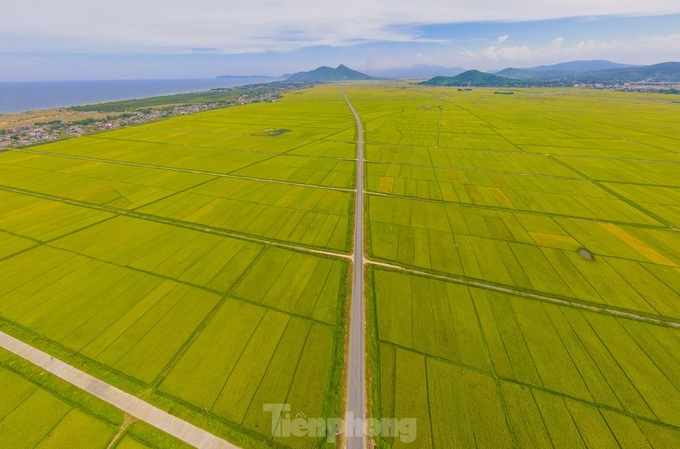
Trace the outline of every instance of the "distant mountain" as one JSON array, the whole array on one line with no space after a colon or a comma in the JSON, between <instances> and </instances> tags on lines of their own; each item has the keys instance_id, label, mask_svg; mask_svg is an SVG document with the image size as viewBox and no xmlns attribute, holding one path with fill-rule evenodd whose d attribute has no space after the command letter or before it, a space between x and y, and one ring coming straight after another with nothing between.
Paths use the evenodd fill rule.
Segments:
<instances>
[{"instance_id":1,"label":"distant mountain","mask_svg":"<svg viewBox=\"0 0 680 449\"><path fill-rule=\"evenodd\" d=\"M514 86L523 84L521 81L474 70L470 70L456 76L452 77L437 76L419 84L423 85L438 86L466 86L489 87Z\"/></svg>"},{"instance_id":2,"label":"distant mountain","mask_svg":"<svg viewBox=\"0 0 680 449\"><path fill-rule=\"evenodd\" d=\"M322 66L314 70L305 72L299 72L294 74L287 78L286 82L325 82L351 80L370 80L375 78L365 74L351 69L342 64L335 68Z\"/></svg>"},{"instance_id":3,"label":"distant mountain","mask_svg":"<svg viewBox=\"0 0 680 449\"><path fill-rule=\"evenodd\" d=\"M531 69L507 68L494 73L495 75L505 77L517 79L527 80L529 79L542 80L561 79L569 77L573 72L569 72L556 70L548 71L536 71Z\"/></svg>"},{"instance_id":4,"label":"distant mountain","mask_svg":"<svg viewBox=\"0 0 680 449\"><path fill-rule=\"evenodd\" d=\"M573 61L555 64L553 65L541 65L527 70L544 72L555 71L578 72L597 71L602 70L638 67L634 65L616 63L606 60L581 60L577 61Z\"/></svg>"},{"instance_id":5,"label":"distant mountain","mask_svg":"<svg viewBox=\"0 0 680 449\"><path fill-rule=\"evenodd\" d=\"M680 62L667 62L654 65L604 70L583 73L576 78L579 80L585 81L606 82L639 82L643 81L654 82L680 82Z\"/></svg>"},{"instance_id":6,"label":"distant mountain","mask_svg":"<svg viewBox=\"0 0 680 449\"><path fill-rule=\"evenodd\" d=\"M587 72L591 72L603 70L631 68L640 66L615 63L607 60L584 60L580 61L573 61L551 65L543 65L531 68L507 68L494 73L495 75L521 79L559 80L562 79L573 78L575 74Z\"/></svg>"},{"instance_id":7,"label":"distant mountain","mask_svg":"<svg viewBox=\"0 0 680 449\"><path fill-rule=\"evenodd\" d=\"M532 80L551 83L582 82L590 83L601 82L638 82L642 81L663 82L680 82L680 63L670 62L647 66L634 66L597 60L599 61L577 61L549 66L541 66L527 69L507 68L495 73L495 75L522 80ZM603 69L598 67L610 67Z\"/></svg>"},{"instance_id":8,"label":"distant mountain","mask_svg":"<svg viewBox=\"0 0 680 449\"><path fill-rule=\"evenodd\" d=\"M388 69L368 71L368 74L378 78L399 79L426 79L438 76L455 76L465 71L465 69L458 67L448 67L433 65L420 64Z\"/></svg>"}]
</instances>

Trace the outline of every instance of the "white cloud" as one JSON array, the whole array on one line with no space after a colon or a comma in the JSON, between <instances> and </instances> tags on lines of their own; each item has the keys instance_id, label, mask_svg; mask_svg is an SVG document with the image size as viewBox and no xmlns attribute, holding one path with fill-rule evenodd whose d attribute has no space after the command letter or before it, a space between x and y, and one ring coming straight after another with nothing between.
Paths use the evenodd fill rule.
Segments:
<instances>
[{"instance_id":1,"label":"white cloud","mask_svg":"<svg viewBox=\"0 0 680 449\"><path fill-rule=\"evenodd\" d=\"M509 35L504 35L499 37L498 36L497 43L504 43L509 37Z\"/></svg>"},{"instance_id":2,"label":"white cloud","mask_svg":"<svg viewBox=\"0 0 680 449\"><path fill-rule=\"evenodd\" d=\"M247 1L223 0L118 0L111 2L84 0L4 0L0 36L0 51L17 51L18 46L31 51L162 51L171 52L191 48L216 48L219 52L232 53L274 50L287 51L314 45L344 46L364 41L411 41L419 39L407 32L395 31L395 24L431 24L490 21L536 20L563 17L609 15L646 15L680 13L680 3L676 0L597 0L554 0L550 1L518 0L511 2L496 0L459 1L431 0L426 9L408 0L342 0L251 0ZM502 35L497 44L505 43Z\"/></svg>"},{"instance_id":3,"label":"white cloud","mask_svg":"<svg viewBox=\"0 0 680 449\"><path fill-rule=\"evenodd\" d=\"M556 37L551 43L551 45L557 47L561 47L564 42L564 37Z\"/></svg>"},{"instance_id":4,"label":"white cloud","mask_svg":"<svg viewBox=\"0 0 680 449\"><path fill-rule=\"evenodd\" d=\"M461 53L462 58L467 64L480 62L513 61L520 61L532 59L535 53L526 46L504 47L491 46L487 48L476 52L468 51Z\"/></svg>"},{"instance_id":5,"label":"white cloud","mask_svg":"<svg viewBox=\"0 0 680 449\"><path fill-rule=\"evenodd\" d=\"M524 46L519 47L492 46L476 51L466 51L460 53L459 60L463 65L480 67L484 69L497 68L503 68L507 66L524 67L540 64L548 64L571 60L606 59L622 62L649 64L672 59L674 55L680 54L680 33L661 37L639 37L624 41L620 40L598 42L593 39L583 40L570 45L564 45L565 41L563 37L554 38L548 45L532 48Z\"/></svg>"}]
</instances>

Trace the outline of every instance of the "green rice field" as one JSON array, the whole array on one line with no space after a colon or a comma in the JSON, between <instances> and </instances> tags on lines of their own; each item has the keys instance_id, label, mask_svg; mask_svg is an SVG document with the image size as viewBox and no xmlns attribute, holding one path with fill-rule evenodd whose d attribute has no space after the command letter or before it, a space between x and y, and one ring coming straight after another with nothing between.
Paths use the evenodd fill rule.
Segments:
<instances>
[{"instance_id":1,"label":"green rice field","mask_svg":"<svg viewBox=\"0 0 680 449\"><path fill-rule=\"evenodd\" d=\"M326 418L340 416L350 240L352 235L356 160L355 123L340 91L335 85L292 93L282 102L219 110L0 154L0 327L8 333L219 436L244 447L317 447L325 438L271 439L271 413L262 409L264 404L289 403L294 411ZM55 407L54 416L45 414L45 432L31 432L31 441L17 447L65 447L42 439L59 420L69 418L53 438L65 438L82 420L83 447L107 447L122 423L92 424L65 405ZM141 437L151 432L139 421L115 441L118 448L162 447L156 441ZM0 422L20 434L31 421L19 421L32 413L27 407Z\"/></svg>"},{"instance_id":2,"label":"green rice field","mask_svg":"<svg viewBox=\"0 0 680 449\"><path fill-rule=\"evenodd\" d=\"M518 89L511 97L483 89L430 88L401 83L368 82L342 85L364 124L366 362L369 415L379 419L417 419L416 439L411 443L396 435L377 435L374 442L378 448L680 448L680 108L663 95L570 89ZM343 439L272 436L272 416L266 404L291 404L291 417L342 418L346 401L348 318L352 249L357 172L357 128L338 85L322 85L289 93L279 100L204 112L48 144L0 152L0 330L242 448L333 448ZM182 448L186 445L45 373L12 354L0 350L0 448Z\"/></svg>"},{"instance_id":3,"label":"green rice field","mask_svg":"<svg viewBox=\"0 0 680 449\"><path fill-rule=\"evenodd\" d=\"M379 447L460 448L466 447L569 448L667 448L680 446L680 380L678 376L680 335L680 219L677 214L680 170L679 108L662 96L548 89L517 90L510 98L480 88L470 92L439 88L350 86L346 90L366 126L367 256L376 263L367 267L373 415L378 418L417 418L418 438L410 445L394 434L376 438Z\"/></svg>"}]
</instances>

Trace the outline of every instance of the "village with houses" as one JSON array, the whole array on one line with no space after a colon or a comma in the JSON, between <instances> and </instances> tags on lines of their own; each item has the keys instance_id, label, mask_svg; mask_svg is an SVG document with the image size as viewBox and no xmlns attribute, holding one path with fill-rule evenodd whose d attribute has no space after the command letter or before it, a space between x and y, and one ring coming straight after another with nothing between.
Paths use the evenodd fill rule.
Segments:
<instances>
[{"instance_id":1,"label":"village with houses","mask_svg":"<svg viewBox=\"0 0 680 449\"><path fill-rule=\"evenodd\" d=\"M103 103L99 105L94 105L58 108L44 111L33 111L10 114L0 114L0 150L21 147L76 137L83 135L143 124L177 116L191 114L221 108L260 102L275 102L282 93L301 87L282 84L271 84L266 88L258 87L241 89L245 92L228 99L212 98L221 93L228 94L235 91L235 88L219 89L212 89L206 93L193 93L188 99L197 98L210 100L201 102L167 105L164 99L170 97L157 97L159 104L116 113L107 113L118 109L115 105L120 102ZM138 100L147 104L150 100ZM128 101L134 105L136 100Z\"/></svg>"}]
</instances>

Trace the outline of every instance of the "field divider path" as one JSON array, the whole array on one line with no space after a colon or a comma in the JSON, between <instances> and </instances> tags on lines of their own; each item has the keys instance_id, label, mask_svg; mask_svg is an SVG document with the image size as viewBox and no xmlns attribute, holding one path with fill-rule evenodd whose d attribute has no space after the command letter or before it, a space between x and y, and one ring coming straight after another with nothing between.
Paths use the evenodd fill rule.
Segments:
<instances>
[{"instance_id":1,"label":"field divider path","mask_svg":"<svg viewBox=\"0 0 680 449\"><path fill-rule=\"evenodd\" d=\"M443 106L439 105L439 115L438 122L437 131L436 135L435 148L439 148L440 135L443 117Z\"/></svg>"},{"instance_id":2,"label":"field divider path","mask_svg":"<svg viewBox=\"0 0 680 449\"><path fill-rule=\"evenodd\" d=\"M0 331L0 346L18 356L23 358L71 384L108 403L130 415L151 425L175 437L188 444L201 449L238 449L238 447L214 435L160 409L138 398L112 386L82 371L4 333Z\"/></svg>"},{"instance_id":3,"label":"field divider path","mask_svg":"<svg viewBox=\"0 0 680 449\"><path fill-rule=\"evenodd\" d=\"M498 132L498 127L492 123L460 105L455 105L460 109L471 115L481 121L487 124L492 131L501 138L517 149L521 152L527 154L524 150L505 136Z\"/></svg>"},{"instance_id":4,"label":"field divider path","mask_svg":"<svg viewBox=\"0 0 680 449\"><path fill-rule=\"evenodd\" d=\"M251 149L242 149L230 147L222 147L206 145L173 143L169 142L122 138L103 137L102 134L88 134L88 138L110 141L139 143L159 145L174 147L182 147L208 149L219 150L223 150L246 153L250 153L270 155L274 157L287 154L309 144L320 142L325 142L329 141L345 143L355 143L351 141L337 140L327 140L324 138L313 140L299 138L298 140L306 141L307 143L282 152L275 152ZM301 155L292 153L292 155L321 159L344 160L354 160L352 159L335 157L312 155ZM23 148L39 146L39 145L30 145Z\"/></svg>"},{"instance_id":5,"label":"field divider path","mask_svg":"<svg viewBox=\"0 0 680 449\"><path fill-rule=\"evenodd\" d=\"M337 252L318 249L266 239L238 233L223 229L190 222L182 221L139 212L132 210L121 209L109 206L90 203L17 188L0 185L0 190L4 191L48 200L111 213L169 225L201 232L216 235L287 249L318 255L347 259L351 258L350 255Z\"/></svg>"},{"instance_id":6,"label":"field divider path","mask_svg":"<svg viewBox=\"0 0 680 449\"><path fill-rule=\"evenodd\" d=\"M582 176L594 185L603 190L646 215L661 223L662 223L672 229L674 228L674 224L652 212L621 194L604 185L601 181L591 178L576 168L552 156L552 159L578 174Z\"/></svg>"},{"instance_id":7,"label":"field divider path","mask_svg":"<svg viewBox=\"0 0 680 449\"><path fill-rule=\"evenodd\" d=\"M377 266L391 269L424 277L476 288L484 289L540 301L604 314L612 316L655 325L680 329L680 322L671 318L667 319L638 314L629 311L587 303L579 302L552 296L520 290L454 275L437 274L421 270L411 268L395 264L366 259L363 264Z\"/></svg>"},{"instance_id":8,"label":"field divider path","mask_svg":"<svg viewBox=\"0 0 680 449\"><path fill-rule=\"evenodd\" d=\"M306 316L296 312L287 310L237 296L232 295L233 289L237 284L234 285L227 293L207 287L206 286L185 281L155 272L138 268L133 266L125 265L108 260L81 253L67 248L56 246L47 242L42 245L50 248L71 253L72 254L100 262L109 265L133 271L161 279L188 286L192 288L201 290L214 295L253 305L262 308L276 312L280 312L294 317L324 326L332 326L327 322ZM25 251L28 251L36 247L31 247ZM15 321L7 320L13 323L17 324ZM7 258L17 255L13 254Z\"/></svg>"},{"instance_id":9,"label":"field divider path","mask_svg":"<svg viewBox=\"0 0 680 449\"><path fill-rule=\"evenodd\" d=\"M584 179L576 176L572 177L556 175L550 175L520 172L516 172L496 170L449 166L445 166L430 164L409 163L405 162L391 161L366 160L366 162L370 164L391 165L397 165L413 167L421 167L426 168L456 171L464 171L485 173L504 174L516 176L522 176L555 179L580 180ZM626 183L627 184L633 184L631 183Z\"/></svg>"},{"instance_id":10,"label":"field divider path","mask_svg":"<svg viewBox=\"0 0 680 449\"><path fill-rule=\"evenodd\" d=\"M578 128L607 136L613 138L633 142L669 152L676 154L680 154L678 152L668 148L655 145L642 141L628 137L624 137L616 134L613 134L581 125L576 125ZM593 123L600 124L605 126L614 127L628 131L631 129L614 123L609 123L600 121L592 122ZM644 133L649 135L677 140L677 138L661 134L651 133L645 130ZM546 116L547 119L564 125L567 125L562 119Z\"/></svg>"},{"instance_id":11,"label":"field divider path","mask_svg":"<svg viewBox=\"0 0 680 449\"><path fill-rule=\"evenodd\" d=\"M667 224L658 220L660 225L638 223L604 219L583 217L539 211L509 208L500 206L483 205L449 200L427 198L371 191L367 191L365 195L382 197L403 199L422 202L430 202L456 205L463 208L472 208L483 209L521 214L562 218L577 221L611 224L646 229L651 229L668 230L676 232L680 232L677 227Z\"/></svg>"},{"instance_id":12,"label":"field divider path","mask_svg":"<svg viewBox=\"0 0 680 449\"><path fill-rule=\"evenodd\" d=\"M350 449L365 449L367 441L364 434L364 423L366 423L366 393L367 395L365 372L365 329L364 272L364 225L363 186L364 182L363 145L363 127L359 116L341 86L340 90L355 119L357 128L357 168L354 237L353 271L349 351L349 360L346 420L346 435L345 448Z\"/></svg>"},{"instance_id":13,"label":"field divider path","mask_svg":"<svg viewBox=\"0 0 680 449\"><path fill-rule=\"evenodd\" d=\"M518 151L494 149L445 146L440 146L439 149L461 151L493 153L501 154L502 153L530 155L559 156L559 157L604 160L639 162L649 162L669 164L680 164L680 161L669 160L647 159L624 157L611 157L585 154L547 153L540 152L533 153L525 151ZM418 147L431 147L427 145L418 145L394 143L374 142L367 141L365 145L382 146L407 147L409 148ZM575 148L571 146L557 145L552 145L552 147L559 148Z\"/></svg>"},{"instance_id":14,"label":"field divider path","mask_svg":"<svg viewBox=\"0 0 680 449\"><path fill-rule=\"evenodd\" d=\"M88 161L121 165L152 169L164 170L185 173L211 176L227 178L240 179L251 181L290 185L295 186L346 192L354 192L354 190L349 188L316 185L263 178L251 177L222 173L174 167L160 166L157 165L114 160L73 155L68 155L56 153L44 152L22 149L9 149L10 151L55 157ZM240 167L237 171L245 167Z\"/></svg>"},{"instance_id":15,"label":"field divider path","mask_svg":"<svg viewBox=\"0 0 680 449\"><path fill-rule=\"evenodd\" d=\"M252 134L246 134L231 132L203 131L197 131L194 129L170 128L166 127L150 126L147 129L163 131L180 132L191 134L198 134L213 135L235 137L250 137L267 139L272 137L270 135ZM287 134L285 138L288 140L299 140L306 141L311 139L316 140L324 139L338 134L353 128L353 127L343 128L338 131L320 138L296 137ZM203 123L223 123L220 122L201 120L196 120ZM250 125L247 123L241 123L229 122L229 124ZM159 122L151 122L155 124Z\"/></svg>"}]
</instances>

